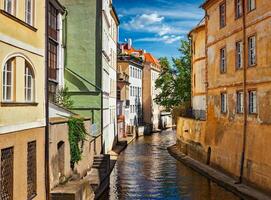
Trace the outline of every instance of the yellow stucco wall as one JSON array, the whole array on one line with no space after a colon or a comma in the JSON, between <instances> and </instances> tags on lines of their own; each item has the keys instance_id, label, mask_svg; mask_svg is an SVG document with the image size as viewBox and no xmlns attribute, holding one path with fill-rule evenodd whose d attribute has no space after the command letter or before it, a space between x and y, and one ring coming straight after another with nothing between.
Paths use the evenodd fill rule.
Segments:
<instances>
[{"instance_id":1,"label":"yellow stucco wall","mask_svg":"<svg viewBox=\"0 0 271 200\"><path fill-rule=\"evenodd\" d=\"M243 39L242 22L242 18L235 20L234 7L234 0L226 0L227 11L226 26L220 30L219 23L219 5L222 1L218 0L207 8L208 19L207 24L207 47L208 75L208 100L207 104L208 108L206 137L204 145L212 146L212 152L211 161L212 165L236 177L240 176L240 170L243 130L243 114L236 114L236 92L243 89L243 70L236 70L235 65L235 48L236 42L243 40L247 41L249 36L256 35L256 44L257 66L247 68L247 90L253 89L257 90L257 115L252 115L248 114L247 137L246 151L244 167L244 179L250 183L257 186L262 189L271 191L271 162L269 156L265 152L271 151L270 139L271 141L271 120L270 116L271 110L270 102L271 84L271 26L270 22L271 18L271 2L268 0L258 0L256 6L256 10L246 13L246 37ZM226 46L227 58L227 72L221 75L219 66L220 60L220 49ZM221 92L227 92L228 98L228 110L226 114L221 114L220 97ZM245 49L246 55L248 50Z\"/></svg>"},{"instance_id":2,"label":"yellow stucco wall","mask_svg":"<svg viewBox=\"0 0 271 200\"><path fill-rule=\"evenodd\" d=\"M14 148L14 152L13 177L14 175L13 184L13 200L18 200L27 199L27 143L29 142L36 141L36 152L38 157L37 161L37 195L33 200L45 200L45 183L44 185L45 180L44 169L45 169L44 164L44 154L45 156L44 149L44 128L38 128L32 129L27 130L8 134L0 135L0 149L12 147Z\"/></svg>"},{"instance_id":3,"label":"yellow stucco wall","mask_svg":"<svg viewBox=\"0 0 271 200\"><path fill-rule=\"evenodd\" d=\"M35 2L34 28L35 26L36 31L11 18L0 12L0 20L2 25L0 27L0 71L0 83L2 83L2 78L3 68L8 58L16 56L16 74L13 82L15 86L13 90L16 90L15 97L13 103L24 103L24 59L28 60L33 69L35 78L35 95L34 102L38 104L33 106L28 105L12 106L10 105L6 106L0 105L0 128L6 126L36 122L40 125L44 124L45 112L45 104L44 106L45 98L44 94L45 92L45 32L45 1L39 0ZM16 15L15 17L23 21L25 20L25 12L24 14L25 5L25 1L17 1L16 10ZM3 92L1 85L0 90L1 103L3 98L2 94ZM0 8L3 9L3 1L0 1Z\"/></svg>"},{"instance_id":4,"label":"yellow stucco wall","mask_svg":"<svg viewBox=\"0 0 271 200\"><path fill-rule=\"evenodd\" d=\"M33 27L24 24L25 18L25 1L18 0L16 6L16 12L14 17L10 16L2 11L4 7L4 1L0 1L0 54L0 143L0 150L9 147L14 147L14 165L12 170L14 174L13 183L13 199L18 200L27 199L27 144L32 141L36 141L37 155L36 159L37 165L37 195L32 199L39 200L44 200L45 198L45 138L45 87L45 1L41 0L36 0L34 8L34 22ZM3 102L3 93L2 89L3 77L3 68L7 60L12 57L15 57L14 65L13 88L14 97L12 103L7 103ZM34 73L35 81L34 93L35 93L33 104L26 104L25 100L24 87L25 59L30 63Z\"/></svg>"}]
</instances>

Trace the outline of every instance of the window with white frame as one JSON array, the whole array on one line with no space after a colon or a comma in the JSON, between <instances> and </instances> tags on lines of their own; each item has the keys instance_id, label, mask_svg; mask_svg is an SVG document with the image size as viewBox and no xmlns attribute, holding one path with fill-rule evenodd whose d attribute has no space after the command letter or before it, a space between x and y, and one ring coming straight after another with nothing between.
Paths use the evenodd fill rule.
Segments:
<instances>
[{"instance_id":1,"label":"window with white frame","mask_svg":"<svg viewBox=\"0 0 271 200\"><path fill-rule=\"evenodd\" d=\"M221 93L221 111L222 113L226 113L227 111L227 93Z\"/></svg>"},{"instance_id":2,"label":"window with white frame","mask_svg":"<svg viewBox=\"0 0 271 200\"><path fill-rule=\"evenodd\" d=\"M252 10L256 9L256 0L247 0L248 2L248 11L252 11Z\"/></svg>"},{"instance_id":3,"label":"window with white frame","mask_svg":"<svg viewBox=\"0 0 271 200\"><path fill-rule=\"evenodd\" d=\"M244 111L244 107L243 102L244 104L243 99L244 101L244 95L242 94L245 94L241 91L238 91L237 94L237 113L243 113Z\"/></svg>"},{"instance_id":4,"label":"window with white frame","mask_svg":"<svg viewBox=\"0 0 271 200\"><path fill-rule=\"evenodd\" d=\"M221 4L219 8L220 16L220 28L222 28L226 26L226 2L225 2Z\"/></svg>"},{"instance_id":5,"label":"window with white frame","mask_svg":"<svg viewBox=\"0 0 271 200\"><path fill-rule=\"evenodd\" d=\"M7 101L5 102L12 101L13 99L13 77L14 65L15 59L9 59L4 66L3 73L3 86L2 84L3 92L3 101Z\"/></svg>"},{"instance_id":6,"label":"window with white frame","mask_svg":"<svg viewBox=\"0 0 271 200\"><path fill-rule=\"evenodd\" d=\"M257 112L257 92L254 90L250 91L249 92L249 113L252 114L256 114Z\"/></svg>"},{"instance_id":7,"label":"window with white frame","mask_svg":"<svg viewBox=\"0 0 271 200\"><path fill-rule=\"evenodd\" d=\"M15 14L16 8L15 10L16 6L16 0L4 0L4 10L10 14L15 15Z\"/></svg>"},{"instance_id":8,"label":"window with white frame","mask_svg":"<svg viewBox=\"0 0 271 200\"><path fill-rule=\"evenodd\" d=\"M252 66L256 64L256 36L252 36L248 38L248 50L249 66Z\"/></svg>"},{"instance_id":9,"label":"window with white frame","mask_svg":"<svg viewBox=\"0 0 271 200\"><path fill-rule=\"evenodd\" d=\"M26 23L30 24L28 25L33 25L33 21L34 7L33 8L34 3L32 2L35 0L25 0L25 19Z\"/></svg>"},{"instance_id":10,"label":"window with white frame","mask_svg":"<svg viewBox=\"0 0 271 200\"><path fill-rule=\"evenodd\" d=\"M236 43L236 69L241 69L242 67L242 42L240 41Z\"/></svg>"},{"instance_id":11,"label":"window with white frame","mask_svg":"<svg viewBox=\"0 0 271 200\"><path fill-rule=\"evenodd\" d=\"M236 18L240 18L242 15L242 0L235 0L235 16Z\"/></svg>"},{"instance_id":12,"label":"window with white frame","mask_svg":"<svg viewBox=\"0 0 271 200\"><path fill-rule=\"evenodd\" d=\"M28 102L33 102L34 100L34 78L32 70L30 65L26 61L25 66L25 101Z\"/></svg>"},{"instance_id":13,"label":"window with white frame","mask_svg":"<svg viewBox=\"0 0 271 200\"><path fill-rule=\"evenodd\" d=\"M220 71L221 73L225 73L226 71L226 48L225 47L221 49L220 50Z\"/></svg>"}]
</instances>

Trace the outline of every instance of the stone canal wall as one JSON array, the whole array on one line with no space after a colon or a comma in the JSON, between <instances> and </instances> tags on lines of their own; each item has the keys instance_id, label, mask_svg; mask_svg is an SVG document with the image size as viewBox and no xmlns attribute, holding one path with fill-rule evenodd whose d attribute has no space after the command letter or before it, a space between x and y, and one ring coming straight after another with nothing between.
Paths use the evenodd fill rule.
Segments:
<instances>
[{"instance_id":1,"label":"stone canal wall","mask_svg":"<svg viewBox=\"0 0 271 200\"><path fill-rule=\"evenodd\" d=\"M225 126L222 130L222 125L220 130L212 124L212 120L204 121L179 117L177 123L177 148L186 155L192 158L208 165L232 177L237 181L240 175L240 168L242 148L242 133L243 129L241 124L238 126ZM261 127L257 126L253 127L253 124L249 122L248 127L244 167L244 173L242 179L245 183L261 190L267 193L271 194L271 161L270 154L266 153L271 151L271 146L267 144L270 139L270 130L268 125L261 125Z\"/></svg>"}]
</instances>

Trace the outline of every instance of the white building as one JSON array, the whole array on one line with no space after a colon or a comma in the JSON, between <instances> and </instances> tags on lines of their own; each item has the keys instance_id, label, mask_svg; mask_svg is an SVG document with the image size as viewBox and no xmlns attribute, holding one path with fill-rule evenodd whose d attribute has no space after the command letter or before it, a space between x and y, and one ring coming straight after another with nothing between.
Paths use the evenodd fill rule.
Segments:
<instances>
[{"instance_id":1,"label":"white building","mask_svg":"<svg viewBox=\"0 0 271 200\"><path fill-rule=\"evenodd\" d=\"M130 89L129 87L130 94L129 92L130 108L129 118L128 122L130 126L136 126L142 123L142 107L143 109L142 100L142 64L131 61L129 67L129 77Z\"/></svg>"},{"instance_id":2,"label":"white building","mask_svg":"<svg viewBox=\"0 0 271 200\"><path fill-rule=\"evenodd\" d=\"M103 95L103 138L104 148L105 154L112 149L114 143L117 139L117 116L116 111L117 93L116 89L117 79L117 49L118 33L118 29L119 21L111 0L103 0L102 19L103 42L102 47L102 54L103 54L102 58L103 74L102 73L103 81L102 85Z\"/></svg>"}]
</instances>

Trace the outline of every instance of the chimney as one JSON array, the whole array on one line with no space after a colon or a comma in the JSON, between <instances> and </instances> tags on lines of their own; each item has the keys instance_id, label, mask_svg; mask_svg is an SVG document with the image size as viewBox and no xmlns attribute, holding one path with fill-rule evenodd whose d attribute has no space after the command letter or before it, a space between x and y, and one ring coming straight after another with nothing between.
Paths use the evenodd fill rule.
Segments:
<instances>
[{"instance_id":1,"label":"chimney","mask_svg":"<svg viewBox=\"0 0 271 200\"><path fill-rule=\"evenodd\" d=\"M130 37L128 40L128 50L130 50L132 46L132 39Z\"/></svg>"},{"instance_id":2,"label":"chimney","mask_svg":"<svg viewBox=\"0 0 271 200\"><path fill-rule=\"evenodd\" d=\"M125 45L121 44L121 53L124 54L124 46Z\"/></svg>"}]
</instances>

